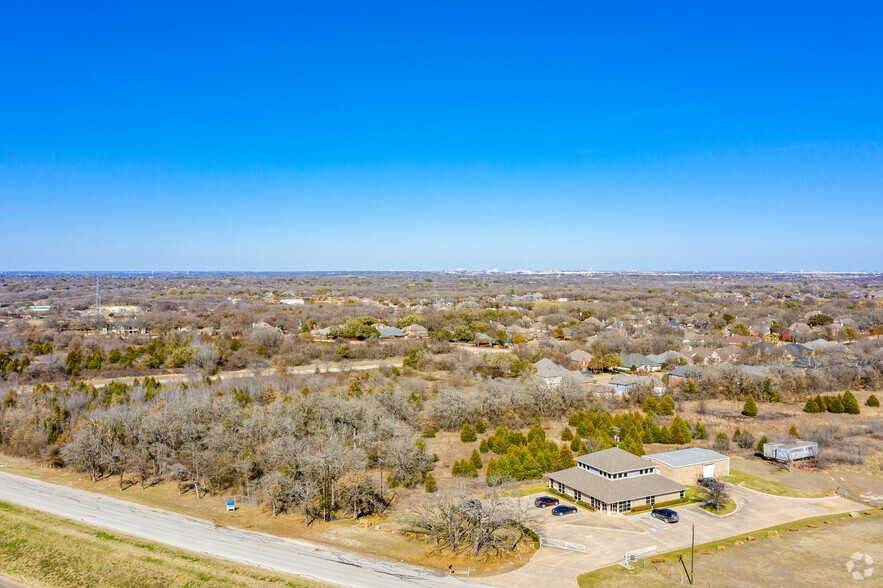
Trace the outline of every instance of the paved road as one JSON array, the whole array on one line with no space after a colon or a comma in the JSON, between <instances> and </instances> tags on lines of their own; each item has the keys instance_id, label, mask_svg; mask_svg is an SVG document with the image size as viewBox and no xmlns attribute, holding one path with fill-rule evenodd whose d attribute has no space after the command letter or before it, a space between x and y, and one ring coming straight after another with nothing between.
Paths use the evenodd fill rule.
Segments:
<instances>
[{"instance_id":1,"label":"paved road","mask_svg":"<svg viewBox=\"0 0 883 588\"><path fill-rule=\"evenodd\" d=\"M692 526L695 522L696 545L749 533L761 529L815 516L832 516L866 508L861 504L838 497L807 499L777 497L730 485L730 494L738 506L738 511L722 517L710 514L694 505L676 508L681 518L678 524L669 525L650 517L646 513L628 516L581 512L565 517L552 517L549 508L544 514L546 521L545 536L586 545L586 554L545 547L536 552L525 566L501 575L485 578L486 582L509 588L533 588L554 582L556 586L577 586L576 579L580 574L619 563L623 559L625 551L656 546L659 554L690 546Z\"/></svg>"},{"instance_id":2,"label":"paved road","mask_svg":"<svg viewBox=\"0 0 883 588\"><path fill-rule=\"evenodd\" d=\"M482 586L474 582L407 566L379 561L314 544L220 526L209 522L104 496L51 484L37 480L0 472L0 499L27 507L180 548L298 576L347 587L457 587Z\"/></svg>"}]
</instances>

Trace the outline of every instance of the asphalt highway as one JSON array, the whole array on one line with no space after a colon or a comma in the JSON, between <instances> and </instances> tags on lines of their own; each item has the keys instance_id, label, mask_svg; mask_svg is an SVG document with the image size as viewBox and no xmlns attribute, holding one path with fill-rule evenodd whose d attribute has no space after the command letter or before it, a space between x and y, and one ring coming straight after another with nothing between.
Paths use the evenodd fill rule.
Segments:
<instances>
[{"instance_id":1,"label":"asphalt highway","mask_svg":"<svg viewBox=\"0 0 883 588\"><path fill-rule=\"evenodd\" d=\"M483 585L472 581L400 564L385 562L316 544L221 526L211 522L71 488L64 487L0 471L0 499L23 506L176 547L331 584L350 587L466 587Z\"/></svg>"}]
</instances>

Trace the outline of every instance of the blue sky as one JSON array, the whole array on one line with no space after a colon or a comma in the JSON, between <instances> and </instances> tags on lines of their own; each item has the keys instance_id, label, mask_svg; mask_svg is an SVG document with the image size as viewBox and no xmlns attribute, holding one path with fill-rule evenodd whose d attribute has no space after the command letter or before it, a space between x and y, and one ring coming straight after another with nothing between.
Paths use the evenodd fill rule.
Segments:
<instances>
[{"instance_id":1,"label":"blue sky","mask_svg":"<svg viewBox=\"0 0 883 588\"><path fill-rule=\"evenodd\" d=\"M663 8L644 3L301 3L225 3L7 3L0 7L0 186L6 248L2 270L111 270L558 269L883 271L879 226L883 226L883 10L878 3L679 4Z\"/></svg>"}]
</instances>

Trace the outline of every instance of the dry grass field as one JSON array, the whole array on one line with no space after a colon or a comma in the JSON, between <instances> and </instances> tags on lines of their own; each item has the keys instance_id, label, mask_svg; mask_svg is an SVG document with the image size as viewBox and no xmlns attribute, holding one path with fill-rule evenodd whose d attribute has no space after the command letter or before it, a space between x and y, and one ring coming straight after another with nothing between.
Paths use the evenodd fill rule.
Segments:
<instances>
[{"instance_id":1,"label":"dry grass field","mask_svg":"<svg viewBox=\"0 0 883 588\"><path fill-rule=\"evenodd\" d=\"M99 586L177 587L194 586L219 587L260 587L279 586L312 588L326 585L319 583L174 548L117 533L109 533L98 528L45 513L0 502L0 575L34 586L60 587Z\"/></svg>"},{"instance_id":2,"label":"dry grass field","mask_svg":"<svg viewBox=\"0 0 883 588\"><path fill-rule=\"evenodd\" d=\"M854 518L847 516L809 519L763 530L748 535L697 546L695 564L696 585L721 587L788 586L842 586L855 582L845 566L855 553L869 554L878 563L883 557L883 511L868 509ZM689 549L645 560L630 571L615 565L579 577L580 587L599 586L625 588L635 586L670 586L674 584L666 577L669 570L675 580L681 578L681 566L677 558L680 553L684 555L689 569ZM870 581L861 585L880 585L883 579L872 576Z\"/></svg>"}]
</instances>

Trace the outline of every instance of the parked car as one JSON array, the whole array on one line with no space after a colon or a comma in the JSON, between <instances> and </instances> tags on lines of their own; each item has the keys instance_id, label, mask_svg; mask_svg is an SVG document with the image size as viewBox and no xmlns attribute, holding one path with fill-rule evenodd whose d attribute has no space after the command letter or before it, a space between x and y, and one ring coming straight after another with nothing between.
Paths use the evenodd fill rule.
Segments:
<instances>
[{"instance_id":1,"label":"parked car","mask_svg":"<svg viewBox=\"0 0 883 588\"><path fill-rule=\"evenodd\" d=\"M670 524L679 522L679 516L677 512L673 510L664 508L662 509L652 509L651 516Z\"/></svg>"},{"instance_id":2,"label":"parked car","mask_svg":"<svg viewBox=\"0 0 883 588\"><path fill-rule=\"evenodd\" d=\"M535 499L535 506L539 508L544 508L550 506L556 506L559 504L559 500L548 496L542 496Z\"/></svg>"},{"instance_id":3,"label":"parked car","mask_svg":"<svg viewBox=\"0 0 883 588\"><path fill-rule=\"evenodd\" d=\"M555 516L561 516L569 514L573 514L577 512L578 509L576 507L564 505L560 505L553 508L552 513Z\"/></svg>"}]
</instances>

